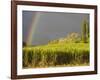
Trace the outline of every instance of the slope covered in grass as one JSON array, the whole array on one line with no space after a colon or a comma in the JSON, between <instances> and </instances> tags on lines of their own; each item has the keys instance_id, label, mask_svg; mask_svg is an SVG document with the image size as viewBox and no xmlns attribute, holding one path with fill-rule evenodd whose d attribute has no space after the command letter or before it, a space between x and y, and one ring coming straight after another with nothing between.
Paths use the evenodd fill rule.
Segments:
<instances>
[{"instance_id":1,"label":"slope covered in grass","mask_svg":"<svg viewBox=\"0 0 100 80\"><path fill-rule=\"evenodd\" d=\"M56 44L49 44L40 46L32 47L24 47L23 50L23 67L25 68L29 67L27 68L31 67L33 68L42 67L47 67L62 66L78 66L85 65L89 65L89 43L58 43Z\"/></svg>"}]
</instances>

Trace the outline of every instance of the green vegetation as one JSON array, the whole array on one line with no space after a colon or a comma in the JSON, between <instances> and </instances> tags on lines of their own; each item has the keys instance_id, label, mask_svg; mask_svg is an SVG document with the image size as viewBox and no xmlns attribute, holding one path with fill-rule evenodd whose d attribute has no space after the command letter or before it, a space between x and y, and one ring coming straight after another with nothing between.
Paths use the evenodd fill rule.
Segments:
<instances>
[{"instance_id":1,"label":"green vegetation","mask_svg":"<svg viewBox=\"0 0 100 80\"><path fill-rule=\"evenodd\" d=\"M43 46L33 47L29 47L23 48L23 67L44 67L57 66L64 65L62 66L67 65L65 66L69 65L72 66L85 64L89 64L89 44L87 43L83 44L85 43L67 43L69 44L64 45L66 44L51 44Z\"/></svg>"},{"instance_id":2,"label":"green vegetation","mask_svg":"<svg viewBox=\"0 0 100 80\"><path fill-rule=\"evenodd\" d=\"M90 51L89 46L89 27L87 22L85 20L83 23L82 29L82 33L80 36L79 34L74 32L75 33L71 33L66 36L67 37L56 39L58 40L54 40L50 41L47 45L28 47L30 46L24 46L23 49L23 68L34 68L49 67L64 66L80 66L89 65L89 54L90 56L89 51Z\"/></svg>"},{"instance_id":3,"label":"green vegetation","mask_svg":"<svg viewBox=\"0 0 100 80\"><path fill-rule=\"evenodd\" d=\"M89 34L89 25L87 21L85 19L82 24L82 40L84 43L88 42Z\"/></svg>"}]
</instances>

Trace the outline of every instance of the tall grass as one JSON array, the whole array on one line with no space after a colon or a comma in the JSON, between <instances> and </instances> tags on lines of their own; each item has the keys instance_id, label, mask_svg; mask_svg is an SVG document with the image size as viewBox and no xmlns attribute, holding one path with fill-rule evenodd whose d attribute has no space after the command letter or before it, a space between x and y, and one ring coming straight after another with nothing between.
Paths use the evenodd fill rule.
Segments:
<instances>
[{"instance_id":1,"label":"tall grass","mask_svg":"<svg viewBox=\"0 0 100 80\"><path fill-rule=\"evenodd\" d=\"M33 68L40 67L46 67L61 66L65 66L69 65L69 66L73 65L74 66L76 65L89 64L89 43L68 43L66 44L50 44L42 46L34 47L24 47L23 50L23 66L24 68L33 67Z\"/></svg>"}]
</instances>

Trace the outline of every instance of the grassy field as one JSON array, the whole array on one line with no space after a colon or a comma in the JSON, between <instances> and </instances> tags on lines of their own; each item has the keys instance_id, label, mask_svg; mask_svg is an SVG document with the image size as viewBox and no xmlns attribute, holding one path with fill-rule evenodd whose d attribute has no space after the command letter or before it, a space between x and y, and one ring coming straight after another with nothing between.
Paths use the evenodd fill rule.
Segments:
<instances>
[{"instance_id":1,"label":"grassy field","mask_svg":"<svg viewBox=\"0 0 100 80\"><path fill-rule=\"evenodd\" d=\"M60 43L56 44L51 44L39 46L33 47L24 47L23 50L23 68L39 68L50 67L65 66L80 66L89 65L89 43L65 43L67 44L63 43Z\"/></svg>"}]
</instances>

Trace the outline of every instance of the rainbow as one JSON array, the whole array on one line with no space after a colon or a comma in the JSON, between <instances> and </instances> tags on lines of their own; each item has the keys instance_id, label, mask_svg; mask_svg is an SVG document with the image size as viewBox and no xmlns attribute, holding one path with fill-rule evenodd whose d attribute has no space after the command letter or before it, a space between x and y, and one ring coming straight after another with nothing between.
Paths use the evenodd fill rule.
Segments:
<instances>
[{"instance_id":1,"label":"rainbow","mask_svg":"<svg viewBox=\"0 0 100 80\"><path fill-rule=\"evenodd\" d=\"M35 18L33 15L32 21L29 28L30 28L28 32L27 41L26 39L27 45L32 45L32 41L34 40L32 40L35 35L35 34L37 27L38 22L40 18L40 12L36 12L35 14Z\"/></svg>"}]
</instances>

